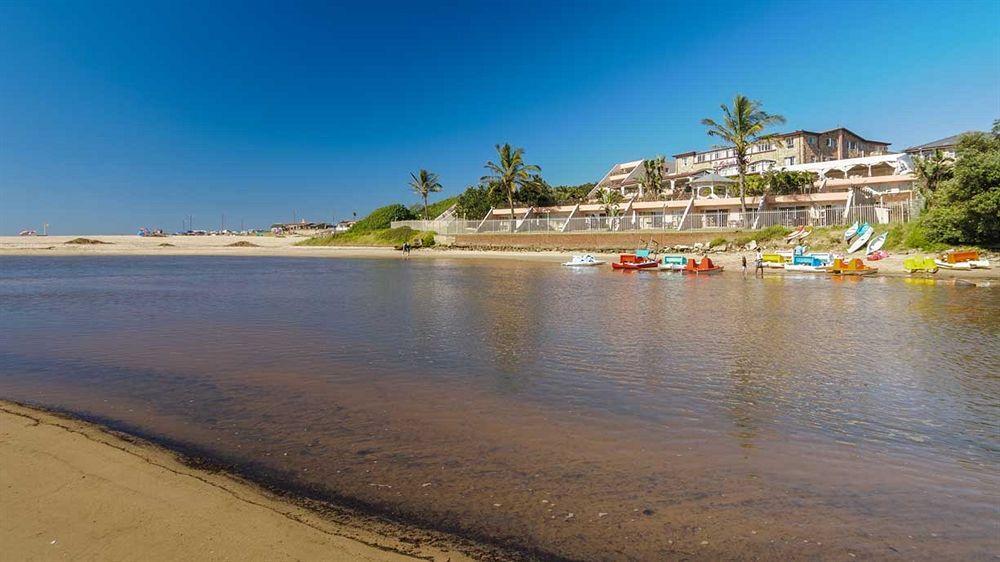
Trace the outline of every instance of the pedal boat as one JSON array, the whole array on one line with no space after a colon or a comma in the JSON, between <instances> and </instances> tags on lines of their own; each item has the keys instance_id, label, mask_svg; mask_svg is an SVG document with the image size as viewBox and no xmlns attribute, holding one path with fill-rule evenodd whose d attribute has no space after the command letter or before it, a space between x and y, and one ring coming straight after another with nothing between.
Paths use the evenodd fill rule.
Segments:
<instances>
[{"instance_id":1,"label":"pedal boat","mask_svg":"<svg viewBox=\"0 0 1000 562\"><path fill-rule=\"evenodd\" d=\"M707 275L721 273L725 267L715 265L709 257L705 256L700 261L695 259L689 259L685 265L683 270L684 274Z\"/></svg>"},{"instance_id":2,"label":"pedal boat","mask_svg":"<svg viewBox=\"0 0 1000 562\"><path fill-rule=\"evenodd\" d=\"M878 268L866 265L860 258L852 258L849 262L845 262L843 258L837 258L827 269L828 272L835 275L852 275L857 276L870 275L878 272Z\"/></svg>"}]
</instances>

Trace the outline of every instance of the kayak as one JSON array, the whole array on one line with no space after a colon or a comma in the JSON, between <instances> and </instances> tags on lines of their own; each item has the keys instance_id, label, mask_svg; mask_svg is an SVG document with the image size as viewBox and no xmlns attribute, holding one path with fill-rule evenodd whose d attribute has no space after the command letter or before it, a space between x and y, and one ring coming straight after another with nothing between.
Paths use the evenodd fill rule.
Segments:
<instances>
[{"instance_id":1,"label":"kayak","mask_svg":"<svg viewBox=\"0 0 1000 562\"><path fill-rule=\"evenodd\" d=\"M857 236L848 248L848 253L853 253L864 247L872 236L874 231L872 227L867 223L864 223L858 230Z\"/></svg>"},{"instance_id":2,"label":"kayak","mask_svg":"<svg viewBox=\"0 0 1000 562\"><path fill-rule=\"evenodd\" d=\"M882 248L886 241L888 235L887 231L874 238L869 242L867 248L866 253L871 254L878 251Z\"/></svg>"},{"instance_id":3,"label":"kayak","mask_svg":"<svg viewBox=\"0 0 1000 562\"><path fill-rule=\"evenodd\" d=\"M613 269L620 270L639 270L643 269L656 268L658 264L657 261L653 260L648 257L648 252L641 256L639 250L635 254L621 254L619 262L613 262L611 265Z\"/></svg>"},{"instance_id":4,"label":"kayak","mask_svg":"<svg viewBox=\"0 0 1000 562\"><path fill-rule=\"evenodd\" d=\"M856 221L856 222L847 229L844 234L844 240L849 241L856 235L860 227L860 223Z\"/></svg>"}]
</instances>

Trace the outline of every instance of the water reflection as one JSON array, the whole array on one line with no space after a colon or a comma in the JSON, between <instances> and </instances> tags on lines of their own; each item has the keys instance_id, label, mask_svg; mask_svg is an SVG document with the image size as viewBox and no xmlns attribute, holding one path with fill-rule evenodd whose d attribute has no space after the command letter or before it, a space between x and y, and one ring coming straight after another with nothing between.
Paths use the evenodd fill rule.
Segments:
<instances>
[{"instance_id":1,"label":"water reflection","mask_svg":"<svg viewBox=\"0 0 1000 562\"><path fill-rule=\"evenodd\" d=\"M314 485L389 511L579 558L663 558L701 548L701 533L740 538L713 544L710 557L804 555L787 537L803 533L882 557L881 544L909 534L927 556L982 555L995 547L991 518L998 479L1000 380L995 376L1000 340L1000 300L995 289L966 289L894 280L775 276L746 281L739 274L704 278L646 272L623 274L600 268L577 270L536 262L440 260L309 260L214 258L6 258L0 264L0 395L86 412L183 443L276 477ZM942 516L965 533L960 541L943 541ZM765 520L771 525L753 537L746 525Z\"/></svg>"}]
</instances>

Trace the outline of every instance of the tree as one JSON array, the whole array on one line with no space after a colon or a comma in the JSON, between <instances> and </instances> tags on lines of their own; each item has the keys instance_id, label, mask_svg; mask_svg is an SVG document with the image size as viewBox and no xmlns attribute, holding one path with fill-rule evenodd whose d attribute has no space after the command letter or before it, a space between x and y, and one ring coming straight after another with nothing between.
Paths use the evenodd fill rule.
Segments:
<instances>
[{"instance_id":1,"label":"tree","mask_svg":"<svg viewBox=\"0 0 1000 562\"><path fill-rule=\"evenodd\" d=\"M600 193L600 202L607 215L611 217L617 216L620 210L620 205L624 200L624 198L619 191L612 189L603 189Z\"/></svg>"},{"instance_id":2,"label":"tree","mask_svg":"<svg viewBox=\"0 0 1000 562\"><path fill-rule=\"evenodd\" d=\"M779 170L772 169L760 175L746 177L745 193L749 195L781 195L801 192L806 188L811 186L818 178L817 174L811 172Z\"/></svg>"},{"instance_id":3,"label":"tree","mask_svg":"<svg viewBox=\"0 0 1000 562\"><path fill-rule=\"evenodd\" d=\"M410 173L411 179L409 184L413 192L421 196L423 200L424 216L424 220L428 220L427 212L428 198L431 193L441 192L442 188L437 175L424 169L420 169L416 174Z\"/></svg>"},{"instance_id":4,"label":"tree","mask_svg":"<svg viewBox=\"0 0 1000 562\"><path fill-rule=\"evenodd\" d=\"M574 186L566 185L553 187L552 190L557 204L577 203L582 202L593 189L595 185L594 181Z\"/></svg>"},{"instance_id":5,"label":"tree","mask_svg":"<svg viewBox=\"0 0 1000 562\"><path fill-rule=\"evenodd\" d=\"M928 157L914 157L915 174L920 181L921 189L921 194L925 202L930 198L937 189L939 183L948 179L952 176L954 162L940 150L936 150Z\"/></svg>"},{"instance_id":6,"label":"tree","mask_svg":"<svg viewBox=\"0 0 1000 562\"><path fill-rule=\"evenodd\" d=\"M456 210L457 214L467 220L481 220L488 214L491 209L503 204L503 197L495 184L483 183L478 185L468 187L463 193L458 196L456 203Z\"/></svg>"},{"instance_id":7,"label":"tree","mask_svg":"<svg viewBox=\"0 0 1000 562\"><path fill-rule=\"evenodd\" d=\"M514 148L508 143L501 145L496 145L497 157L497 162L488 161L484 167L492 173L481 179L486 182L495 182L501 191L506 197L511 213L512 232L515 224L514 209L514 198L517 191L532 181L532 175L540 172L540 166L525 164L523 157L524 152L523 148Z\"/></svg>"},{"instance_id":8,"label":"tree","mask_svg":"<svg viewBox=\"0 0 1000 562\"><path fill-rule=\"evenodd\" d=\"M652 159L645 159L643 162L644 172L643 176L640 180L640 184L644 192L653 196L658 196L661 190L663 183L663 179L662 175L665 165L665 158L662 156L658 156Z\"/></svg>"},{"instance_id":9,"label":"tree","mask_svg":"<svg viewBox=\"0 0 1000 562\"><path fill-rule=\"evenodd\" d=\"M952 179L942 180L930 197L928 210L920 217L921 225L926 228L928 238L933 241L951 244L975 244L990 247L1000 246L1000 137L985 133L970 133L962 136L959 141Z\"/></svg>"},{"instance_id":10,"label":"tree","mask_svg":"<svg viewBox=\"0 0 1000 562\"><path fill-rule=\"evenodd\" d=\"M517 193L516 201L522 204L533 207L542 207L551 206L556 204L556 199L551 188L540 175L534 174L530 178Z\"/></svg>"},{"instance_id":11,"label":"tree","mask_svg":"<svg viewBox=\"0 0 1000 562\"><path fill-rule=\"evenodd\" d=\"M722 103L723 120L721 124L710 118L703 119L701 123L708 128L708 135L721 139L731 146L735 154L737 168L742 217L748 216L745 198L745 181L750 149L756 143L770 138L774 135L765 135L764 131L767 127L785 122L784 116L770 114L762 110L760 102L751 100L740 94L735 94L731 108Z\"/></svg>"}]
</instances>

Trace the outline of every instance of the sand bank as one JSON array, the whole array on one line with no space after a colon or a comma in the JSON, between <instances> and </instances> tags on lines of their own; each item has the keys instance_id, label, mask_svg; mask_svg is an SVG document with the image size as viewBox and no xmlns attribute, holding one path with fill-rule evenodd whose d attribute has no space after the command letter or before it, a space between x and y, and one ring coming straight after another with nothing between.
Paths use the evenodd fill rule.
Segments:
<instances>
[{"instance_id":1,"label":"sand bank","mask_svg":"<svg viewBox=\"0 0 1000 562\"><path fill-rule=\"evenodd\" d=\"M357 561L450 560L469 560L459 552L399 539L325 518L310 510L285 502L254 486L223 473L200 470L184 464L173 454L150 444L103 430L97 426L0 400L0 537L5 559L144 560L308 560Z\"/></svg>"},{"instance_id":2,"label":"sand bank","mask_svg":"<svg viewBox=\"0 0 1000 562\"><path fill-rule=\"evenodd\" d=\"M210 256L254 256L350 258L401 258L401 253L391 248L371 247L298 246L294 244L306 238L299 236L274 237L270 236L189 236L143 237L131 235L88 235L84 238L106 242L102 244L85 245L67 244L74 236L19 237L15 236L0 237L0 256L23 255L70 255L79 256L102 255ZM443 258L516 259L557 263L567 261L571 255L580 251L481 250L436 247L412 252L409 259ZM1000 263L993 268L964 271L941 270L931 278L944 280L963 279L1000 279ZM752 263L753 255L750 251L743 253L728 252L711 254L712 260L726 267L727 273L739 273L742 254ZM878 267L881 275L910 276L903 269L904 254L897 254L871 264ZM606 260L616 260L618 255L605 253L594 253ZM779 269L767 269L767 275L781 275L786 273Z\"/></svg>"}]
</instances>

